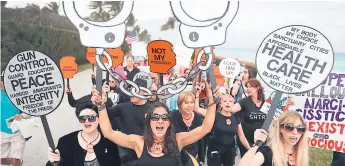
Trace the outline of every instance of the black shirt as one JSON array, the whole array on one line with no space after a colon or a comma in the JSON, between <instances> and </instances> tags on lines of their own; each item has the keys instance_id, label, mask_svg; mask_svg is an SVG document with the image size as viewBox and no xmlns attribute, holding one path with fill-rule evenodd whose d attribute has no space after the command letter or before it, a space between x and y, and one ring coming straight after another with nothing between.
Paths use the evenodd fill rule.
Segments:
<instances>
[{"instance_id":1,"label":"black shirt","mask_svg":"<svg viewBox=\"0 0 345 166\"><path fill-rule=\"evenodd\" d=\"M78 135L79 131L75 131L60 138L57 145L57 148L60 152L60 156L61 158L59 166L84 166L85 157L87 152L86 151L86 150L81 147L78 141ZM95 153L100 166L118 166L121 164L120 161L118 149L117 145L107 139L101 134L101 138L99 142L94 146L94 151ZM48 161L46 165L47 166L52 166L53 164Z\"/></svg>"},{"instance_id":2,"label":"black shirt","mask_svg":"<svg viewBox=\"0 0 345 166\"><path fill-rule=\"evenodd\" d=\"M239 113L239 117L240 117L244 133L250 145L254 143L254 134L255 130L261 128L266 118L266 114L260 111L261 108L264 103L264 101L263 100L260 106L261 107L257 107L250 97L246 97L248 98L241 99L238 103L239 103L241 107L241 111Z\"/></svg>"},{"instance_id":3,"label":"black shirt","mask_svg":"<svg viewBox=\"0 0 345 166\"><path fill-rule=\"evenodd\" d=\"M257 151L257 152L261 152L263 154L264 158L264 163L260 166L271 166L273 165L272 160L273 162L273 153L270 147L268 146L260 146Z\"/></svg>"},{"instance_id":4,"label":"black shirt","mask_svg":"<svg viewBox=\"0 0 345 166\"><path fill-rule=\"evenodd\" d=\"M236 135L238 130L238 126L241 122L240 119L237 114L236 114L229 116L225 116L220 113L221 112L216 112L216 117L214 125L212 130L214 135L211 137L221 144L224 145L228 145L233 144L234 140L234 136ZM227 124L227 121L230 122L230 125Z\"/></svg>"},{"instance_id":5,"label":"black shirt","mask_svg":"<svg viewBox=\"0 0 345 166\"><path fill-rule=\"evenodd\" d=\"M338 152L334 151L333 154L333 158L332 165L330 166L343 166L345 162L345 153Z\"/></svg>"},{"instance_id":6,"label":"black shirt","mask_svg":"<svg viewBox=\"0 0 345 166\"><path fill-rule=\"evenodd\" d=\"M127 69L127 65L124 69L124 70L126 73L125 72L127 79L128 80L133 81L134 76L141 71L136 67L135 68L134 66L132 71L130 71Z\"/></svg>"},{"instance_id":7,"label":"black shirt","mask_svg":"<svg viewBox=\"0 0 345 166\"><path fill-rule=\"evenodd\" d=\"M175 128L175 132L177 133L184 132L188 132L202 125L202 122L203 120L201 116L195 113L194 114L194 118L190 127L187 127L183 120L182 116L179 110L178 110L171 112L172 120L173 124ZM199 141L184 147L182 151L185 150L190 154L195 157L198 153L198 146L199 146L198 142L203 140L199 140ZM182 162L189 160L189 156L187 154L183 153L182 152L181 157Z\"/></svg>"},{"instance_id":8,"label":"black shirt","mask_svg":"<svg viewBox=\"0 0 345 166\"><path fill-rule=\"evenodd\" d=\"M163 156L159 157L152 157L149 153L146 145L144 142L144 146L142 154L138 159L137 162L137 166L174 166L178 165L177 160L177 158L170 154L164 154Z\"/></svg>"},{"instance_id":9,"label":"black shirt","mask_svg":"<svg viewBox=\"0 0 345 166\"><path fill-rule=\"evenodd\" d=\"M110 121L114 118L119 117L120 119L121 127L121 131L126 134L132 134L141 135L142 137L144 130L144 126L145 114L146 114L148 110L150 105L146 103L142 105L136 105L130 102L126 103L123 103L107 109Z\"/></svg>"}]
</instances>

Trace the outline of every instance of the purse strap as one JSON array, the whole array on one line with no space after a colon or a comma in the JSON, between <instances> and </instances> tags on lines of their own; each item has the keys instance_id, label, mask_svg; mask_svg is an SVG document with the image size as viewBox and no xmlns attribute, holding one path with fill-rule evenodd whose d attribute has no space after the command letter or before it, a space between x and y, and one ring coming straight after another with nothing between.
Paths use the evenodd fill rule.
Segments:
<instances>
[{"instance_id":1,"label":"purse strap","mask_svg":"<svg viewBox=\"0 0 345 166\"><path fill-rule=\"evenodd\" d=\"M193 166L199 166L199 165L198 161L194 158L195 157L190 154L185 150L186 154L187 153L191 160L193 164Z\"/></svg>"}]
</instances>

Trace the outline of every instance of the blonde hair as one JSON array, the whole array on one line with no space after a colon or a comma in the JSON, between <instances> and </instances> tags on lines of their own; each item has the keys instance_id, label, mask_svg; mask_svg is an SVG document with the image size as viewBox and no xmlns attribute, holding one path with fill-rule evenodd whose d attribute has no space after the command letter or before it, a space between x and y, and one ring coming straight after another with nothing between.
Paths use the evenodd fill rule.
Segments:
<instances>
[{"instance_id":1,"label":"blonde hair","mask_svg":"<svg viewBox=\"0 0 345 166\"><path fill-rule=\"evenodd\" d=\"M188 91L186 92L181 92L178 97L177 102L180 112L181 110L181 106L183 102L187 101L188 97L191 97L192 98L192 102L195 103L195 97L193 93Z\"/></svg>"},{"instance_id":2,"label":"blonde hair","mask_svg":"<svg viewBox=\"0 0 345 166\"><path fill-rule=\"evenodd\" d=\"M273 154L273 160L274 166L287 166L288 161L286 157L285 149L284 144L284 139L281 133L281 131L280 124L285 123L293 123L298 120L299 120L308 128L306 123L303 118L299 113L295 111L290 110L284 112L280 115L278 119L273 122L270 129L270 134L268 142L268 146L270 146L272 150ZM307 138L307 132L303 133L298 142L295 146L295 153L297 157L295 160L296 160L296 166L308 166L309 164L309 148Z\"/></svg>"}]
</instances>

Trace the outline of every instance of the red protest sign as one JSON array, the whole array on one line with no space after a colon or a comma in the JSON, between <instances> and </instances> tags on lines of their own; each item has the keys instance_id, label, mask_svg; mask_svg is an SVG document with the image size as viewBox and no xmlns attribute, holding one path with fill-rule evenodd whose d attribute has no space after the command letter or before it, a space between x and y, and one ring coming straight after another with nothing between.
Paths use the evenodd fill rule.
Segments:
<instances>
[{"instance_id":1,"label":"red protest sign","mask_svg":"<svg viewBox=\"0 0 345 166\"><path fill-rule=\"evenodd\" d=\"M73 56L64 56L64 57L60 59L60 69L62 73L64 78L69 79L69 78L73 78L73 77L78 71L78 66L76 62L75 63L76 58Z\"/></svg>"},{"instance_id":2,"label":"red protest sign","mask_svg":"<svg viewBox=\"0 0 345 166\"><path fill-rule=\"evenodd\" d=\"M155 73L168 74L169 70L170 69L176 65L176 55L173 51L172 49L172 45L170 42L161 40L157 40L150 42L147 47L148 61L150 67L150 71Z\"/></svg>"}]
</instances>

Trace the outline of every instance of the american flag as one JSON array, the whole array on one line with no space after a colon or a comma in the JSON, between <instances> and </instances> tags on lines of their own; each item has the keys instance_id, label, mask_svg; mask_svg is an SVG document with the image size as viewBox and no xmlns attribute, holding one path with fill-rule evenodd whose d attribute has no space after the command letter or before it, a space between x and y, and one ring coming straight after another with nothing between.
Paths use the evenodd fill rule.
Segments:
<instances>
[{"instance_id":1,"label":"american flag","mask_svg":"<svg viewBox=\"0 0 345 166\"><path fill-rule=\"evenodd\" d=\"M131 33L127 35L125 39L128 45L132 45L130 44L134 41L137 41L137 35L136 31L132 31Z\"/></svg>"}]
</instances>

